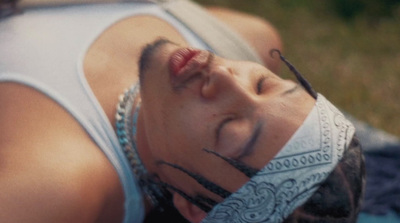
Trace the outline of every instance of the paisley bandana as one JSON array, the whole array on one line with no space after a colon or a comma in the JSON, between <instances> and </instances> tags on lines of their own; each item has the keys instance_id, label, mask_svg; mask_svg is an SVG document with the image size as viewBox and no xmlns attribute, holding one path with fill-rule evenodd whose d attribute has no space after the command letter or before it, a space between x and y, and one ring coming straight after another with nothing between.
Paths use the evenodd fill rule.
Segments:
<instances>
[{"instance_id":1,"label":"paisley bandana","mask_svg":"<svg viewBox=\"0 0 400 223\"><path fill-rule=\"evenodd\" d=\"M346 119L342 113L323 96L319 94L314 107L303 123L291 138L276 156L263 168L236 192L232 194L222 202L215 206L201 223L277 223L281 222L293 212L298 207L305 203L313 194L333 170L341 159L344 152L348 147L355 131L354 126Z\"/></svg>"}]
</instances>

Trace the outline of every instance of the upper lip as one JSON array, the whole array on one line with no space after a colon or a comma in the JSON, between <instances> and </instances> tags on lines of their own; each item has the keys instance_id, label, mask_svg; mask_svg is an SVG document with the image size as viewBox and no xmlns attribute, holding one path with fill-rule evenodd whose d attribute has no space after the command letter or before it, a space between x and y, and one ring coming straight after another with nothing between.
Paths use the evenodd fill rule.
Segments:
<instances>
[{"instance_id":1,"label":"upper lip","mask_svg":"<svg viewBox=\"0 0 400 223\"><path fill-rule=\"evenodd\" d=\"M188 81L195 75L200 73L209 64L210 58L212 54L208 51L195 49L191 48L181 48L176 50L170 55L169 62L169 71L171 79L173 85L181 85Z\"/></svg>"}]
</instances>

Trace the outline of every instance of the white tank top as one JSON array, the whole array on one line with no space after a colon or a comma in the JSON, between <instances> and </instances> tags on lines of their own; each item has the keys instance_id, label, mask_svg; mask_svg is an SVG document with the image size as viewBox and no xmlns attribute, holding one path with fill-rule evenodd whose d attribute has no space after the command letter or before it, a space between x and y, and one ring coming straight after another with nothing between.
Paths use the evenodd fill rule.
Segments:
<instances>
[{"instance_id":1,"label":"white tank top","mask_svg":"<svg viewBox=\"0 0 400 223\"><path fill-rule=\"evenodd\" d=\"M140 191L119 143L113 128L88 84L83 71L83 59L87 50L96 38L111 25L127 17L140 14L152 15L163 19L175 27L192 46L199 48L208 49L207 45L203 43L200 39L180 22L155 4L149 3L134 3L127 3L76 5L59 7L37 8L28 9L21 14L4 19L0 23L0 82L15 82L29 86L43 93L56 102L74 117L108 158L118 173L125 195L125 214L124 223L142 222L144 218L144 207Z\"/></svg>"}]
</instances>

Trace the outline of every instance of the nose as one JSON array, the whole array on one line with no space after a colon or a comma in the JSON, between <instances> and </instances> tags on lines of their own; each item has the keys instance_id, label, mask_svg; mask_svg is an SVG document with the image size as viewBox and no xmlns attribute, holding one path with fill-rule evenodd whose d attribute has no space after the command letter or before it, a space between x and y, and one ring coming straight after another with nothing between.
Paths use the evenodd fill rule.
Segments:
<instances>
[{"instance_id":1,"label":"nose","mask_svg":"<svg viewBox=\"0 0 400 223\"><path fill-rule=\"evenodd\" d=\"M228 81L227 79L232 78L233 78L233 74L232 70L224 66L218 66L216 67L215 67L204 75L205 81L203 87L202 85L201 93L202 97L206 99L212 99L216 98L216 97L221 90L221 87L223 87L223 83Z\"/></svg>"},{"instance_id":2,"label":"nose","mask_svg":"<svg viewBox=\"0 0 400 223\"><path fill-rule=\"evenodd\" d=\"M210 68L212 69L204 75L205 80L201 90L201 95L204 99L211 100L215 100L221 98L226 98L230 100L251 100L251 91L246 87L245 78L244 79L239 75L245 75L236 73L235 70L227 66L221 65Z\"/></svg>"}]
</instances>

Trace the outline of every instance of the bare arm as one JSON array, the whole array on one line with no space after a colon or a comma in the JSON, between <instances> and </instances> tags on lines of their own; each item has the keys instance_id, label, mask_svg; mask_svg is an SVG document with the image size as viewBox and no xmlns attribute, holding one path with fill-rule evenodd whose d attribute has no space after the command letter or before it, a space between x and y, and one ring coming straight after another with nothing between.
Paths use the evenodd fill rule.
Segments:
<instances>
[{"instance_id":1,"label":"bare arm","mask_svg":"<svg viewBox=\"0 0 400 223\"><path fill-rule=\"evenodd\" d=\"M58 105L41 94L29 88L14 84L8 84L0 83L0 206L0 222L39 222L43 223L50 222L98 222L97 219L102 217L102 213L108 213L106 209L112 199L112 195L120 189L117 177L108 161L77 123L62 109ZM122 216L121 209L115 214L117 223Z\"/></svg>"}]
</instances>

